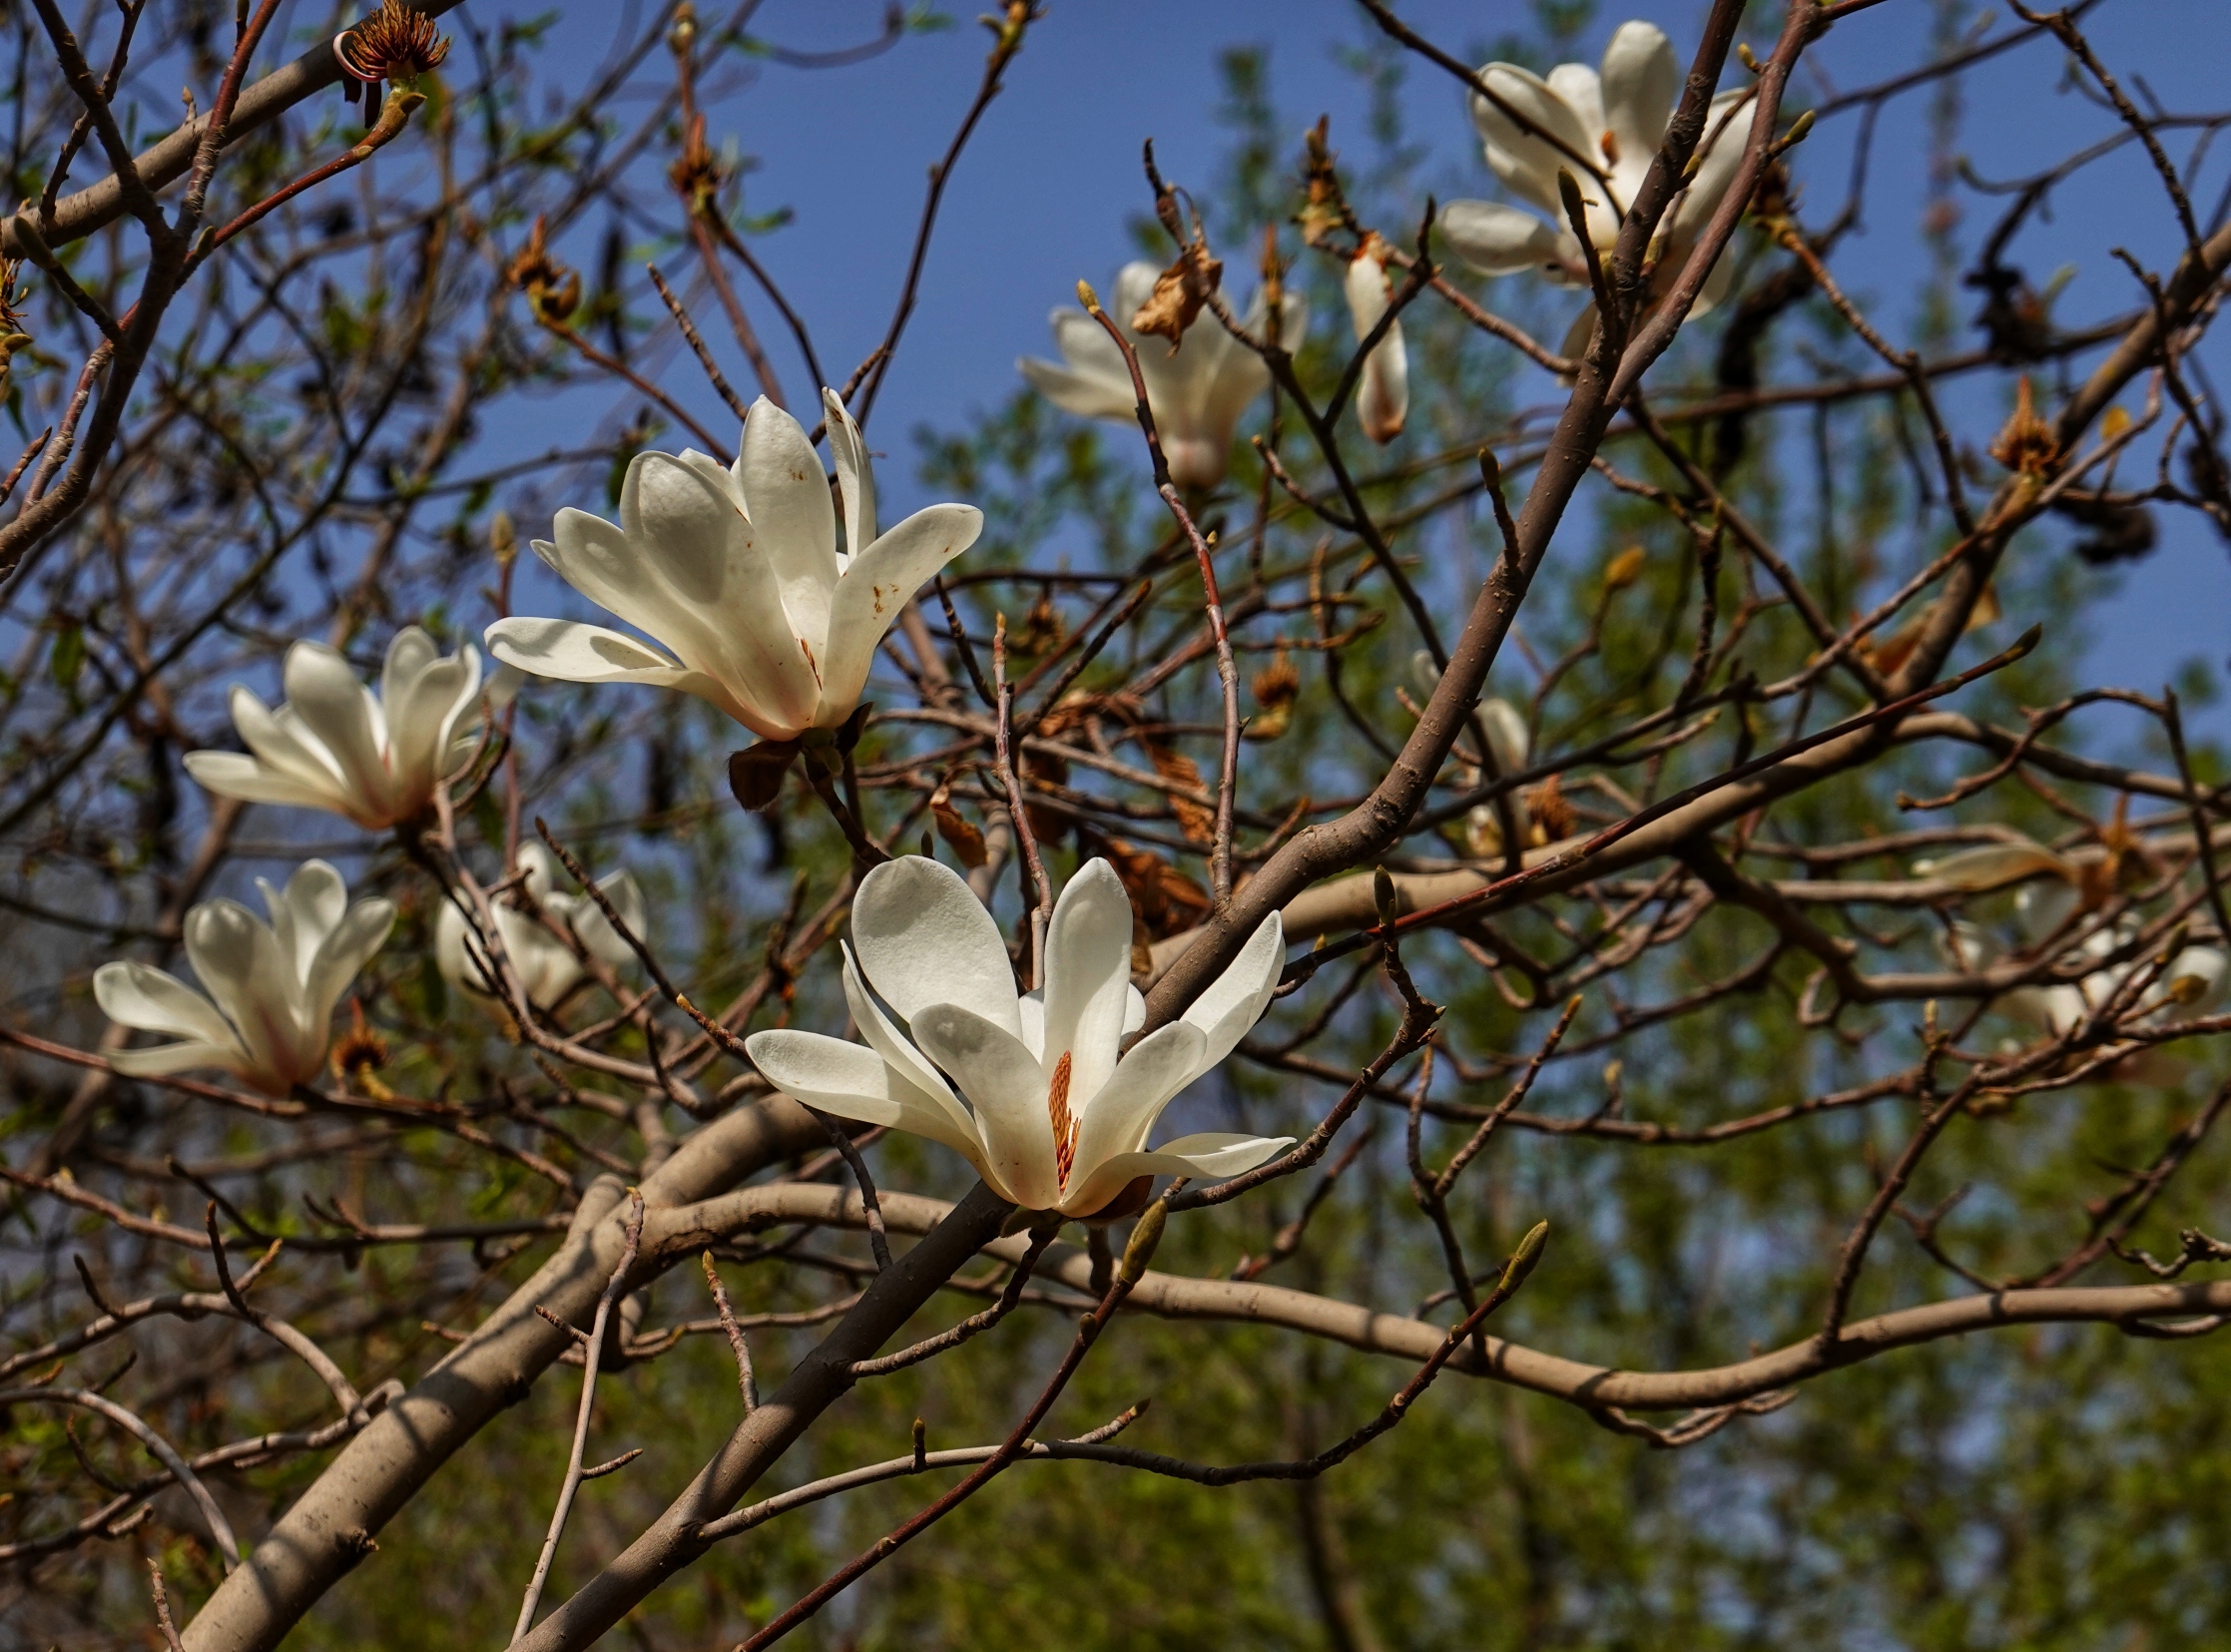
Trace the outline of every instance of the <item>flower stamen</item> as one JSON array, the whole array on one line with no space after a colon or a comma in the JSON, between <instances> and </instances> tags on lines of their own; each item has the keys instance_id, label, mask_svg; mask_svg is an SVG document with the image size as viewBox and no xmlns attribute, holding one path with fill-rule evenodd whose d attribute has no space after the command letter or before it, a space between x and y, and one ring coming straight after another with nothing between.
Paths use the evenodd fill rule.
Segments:
<instances>
[{"instance_id":1,"label":"flower stamen","mask_svg":"<svg viewBox=\"0 0 2231 1652\"><path fill-rule=\"evenodd\" d=\"M1047 1105L1054 1138L1057 1181L1064 1190L1075 1160L1076 1126L1069 1107L1069 1093L1072 1070L1072 1053L1064 1050L1055 1066L1049 1085Z\"/></svg>"}]
</instances>

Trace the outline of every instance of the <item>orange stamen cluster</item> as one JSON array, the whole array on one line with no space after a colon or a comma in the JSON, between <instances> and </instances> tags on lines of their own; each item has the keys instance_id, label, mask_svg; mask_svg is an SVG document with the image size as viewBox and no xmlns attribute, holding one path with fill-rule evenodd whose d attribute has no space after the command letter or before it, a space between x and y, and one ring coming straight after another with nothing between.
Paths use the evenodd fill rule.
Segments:
<instances>
[{"instance_id":1,"label":"orange stamen cluster","mask_svg":"<svg viewBox=\"0 0 2231 1652\"><path fill-rule=\"evenodd\" d=\"M1058 1184L1065 1188L1075 1161L1076 1126L1069 1107L1069 1093L1072 1070L1072 1054L1064 1051L1053 1070L1048 1093L1048 1110L1054 1137Z\"/></svg>"}]
</instances>

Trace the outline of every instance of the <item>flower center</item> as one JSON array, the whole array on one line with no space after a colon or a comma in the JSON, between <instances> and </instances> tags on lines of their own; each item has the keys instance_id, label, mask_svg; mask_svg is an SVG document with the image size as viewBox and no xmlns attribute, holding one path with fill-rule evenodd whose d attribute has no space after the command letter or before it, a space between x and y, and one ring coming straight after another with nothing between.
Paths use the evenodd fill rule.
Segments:
<instances>
[{"instance_id":1,"label":"flower center","mask_svg":"<svg viewBox=\"0 0 2231 1652\"><path fill-rule=\"evenodd\" d=\"M1064 1050L1055 1066L1049 1084L1047 1104L1054 1140L1058 1184L1064 1188L1074 1163L1076 1126L1069 1107L1069 1093L1072 1070L1072 1053Z\"/></svg>"}]
</instances>

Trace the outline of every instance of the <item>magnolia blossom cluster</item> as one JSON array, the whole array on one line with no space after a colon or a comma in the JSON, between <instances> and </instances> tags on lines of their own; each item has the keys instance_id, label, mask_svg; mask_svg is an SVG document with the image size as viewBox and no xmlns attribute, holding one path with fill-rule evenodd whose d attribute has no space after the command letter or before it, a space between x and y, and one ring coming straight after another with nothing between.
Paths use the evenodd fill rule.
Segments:
<instances>
[{"instance_id":1,"label":"magnolia blossom cluster","mask_svg":"<svg viewBox=\"0 0 2231 1652\"><path fill-rule=\"evenodd\" d=\"M2231 957L2214 945L2184 945L2159 969L2128 955L2140 936L2140 925L2130 915L2087 927L2081 921L2088 904L2094 909L2105 891L2089 884L2083 866L2033 841L1988 844L1913 863L1914 874L1962 893L1984 894L2013 885L2013 940L2010 945L1967 916L1952 920L1941 943L1950 963L1973 971L2051 949L2062 973L2075 972L2076 979L2016 987L1999 1001L2007 1013L2052 1037L2077 1031L2097 1013L2119 1005L2118 1014L2146 1019L2203 1004L2216 993L2231 965ZM2132 996L2126 990L2146 972L2153 976Z\"/></svg>"}]
</instances>

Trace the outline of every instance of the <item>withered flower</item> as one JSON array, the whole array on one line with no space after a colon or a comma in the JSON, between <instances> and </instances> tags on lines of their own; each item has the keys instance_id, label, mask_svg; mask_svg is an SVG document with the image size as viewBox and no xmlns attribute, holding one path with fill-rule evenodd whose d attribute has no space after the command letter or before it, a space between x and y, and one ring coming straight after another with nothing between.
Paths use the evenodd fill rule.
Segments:
<instances>
[{"instance_id":1,"label":"withered flower","mask_svg":"<svg viewBox=\"0 0 2231 1652\"><path fill-rule=\"evenodd\" d=\"M1323 117L1306 135L1305 156L1306 206L1295 218L1307 246L1320 247L1332 233L1345 229L1354 229L1353 215L1346 204L1335 166L1337 158L1328 145L1329 117Z\"/></svg>"},{"instance_id":2,"label":"withered flower","mask_svg":"<svg viewBox=\"0 0 2231 1652\"><path fill-rule=\"evenodd\" d=\"M1520 793L1536 845L1559 841L1571 835L1577 822L1571 803L1563 797L1559 777L1551 774L1540 786Z\"/></svg>"},{"instance_id":3,"label":"withered flower","mask_svg":"<svg viewBox=\"0 0 2231 1652\"><path fill-rule=\"evenodd\" d=\"M4 398L8 389L13 354L29 345L33 340L25 329L20 307L28 300L29 288L17 285L22 261L17 259L0 260L0 398Z\"/></svg>"},{"instance_id":4,"label":"withered flower","mask_svg":"<svg viewBox=\"0 0 2231 1652\"><path fill-rule=\"evenodd\" d=\"M2047 477L2059 466L2059 446L2050 424L2035 413L2030 382L2025 374L2017 380L2016 407L1989 449L1990 455L2008 469L2025 478L2040 479Z\"/></svg>"},{"instance_id":5,"label":"withered flower","mask_svg":"<svg viewBox=\"0 0 2231 1652\"><path fill-rule=\"evenodd\" d=\"M1252 680L1251 689L1261 713L1247 725L1245 736L1253 740L1268 741L1280 738L1289 730L1301 685L1300 674L1290 660L1287 645L1282 641L1276 645L1272 661Z\"/></svg>"},{"instance_id":6,"label":"withered flower","mask_svg":"<svg viewBox=\"0 0 2231 1652\"><path fill-rule=\"evenodd\" d=\"M582 285L579 274L549 255L546 244L546 219L538 217L523 248L506 270L507 280L526 295L530 308L538 319L553 325L564 325L579 306Z\"/></svg>"},{"instance_id":7,"label":"withered flower","mask_svg":"<svg viewBox=\"0 0 2231 1652\"><path fill-rule=\"evenodd\" d=\"M701 113L691 117L686 126L681 153L668 169L669 180L694 217L709 217L727 176L725 168L707 143L705 116Z\"/></svg>"},{"instance_id":8,"label":"withered flower","mask_svg":"<svg viewBox=\"0 0 2231 1652\"><path fill-rule=\"evenodd\" d=\"M360 999L351 997L351 1026L334 1042L330 1054L330 1068L335 1078L343 1083L383 1066L390 1055L386 1041L365 1019Z\"/></svg>"},{"instance_id":9,"label":"withered flower","mask_svg":"<svg viewBox=\"0 0 2231 1652\"><path fill-rule=\"evenodd\" d=\"M336 36L332 45L333 56L343 72L343 97L353 102L362 88L367 112L376 104L379 84L386 81L410 87L445 60L452 44L448 37L438 35L431 18L398 0L384 0L378 12Z\"/></svg>"}]
</instances>

